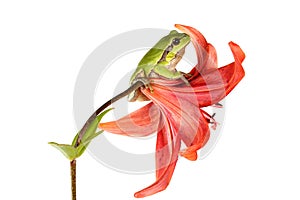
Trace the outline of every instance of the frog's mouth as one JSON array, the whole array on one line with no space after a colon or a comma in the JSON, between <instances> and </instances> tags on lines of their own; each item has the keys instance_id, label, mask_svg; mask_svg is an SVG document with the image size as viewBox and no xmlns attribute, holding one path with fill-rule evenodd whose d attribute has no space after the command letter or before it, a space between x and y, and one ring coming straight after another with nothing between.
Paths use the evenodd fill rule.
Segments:
<instances>
[{"instance_id":1,"label":"frog's mouth","mask_svg":"<svg viewBox=\"0 0 300 200\"><path fill-rule=\"evenodd\" d=\"M185 48L180 49L176 54L175 54L173 59L170 62L171 65L175 64L175 65L180 61L182 57L185 52ZM158 63L162 61L166 61L166 58L168 54L172 51L173 47L173 45L170 45L163 53L163 54L161 58L158 62Z\"/></svg>"},{"instance_id":2,"label":"frog's mouth","mask_svg":"<svg viewBox=\"0 0 300 200\"><path fill-rule=\"evenodd\" d=\"M170 61L170 66L168 67L173 68L174 68L174 70L178 62L182 59L183 55L185 52L185 48L183 48L178 51L173 59L173 60Z\"/></svg>"},{"instance_id":3,"label":"frog's mouth","mask_svg":"<svg viewBox=\"0 0 300 200\"><path fill-rule=\"evenodd\" d=\"M169 45L171 46L167 46L169 47L165 50L164 50L163 54L158 62L158 63L162 61L166 61L166 59L167 55L171 52L169 51L172 51L173 47L173 45Z\"/></svg>"},{"instance_id":4,"label":"frog's mouth","mask_svg":"<svg viewBox=\"0 0 300 200\"><path fill-rule=\"evenodd\" d=\"M185 52L185 48L183 48L177 52L175 58L175 59L179 59L180 60Z\"/></svg>"}]
</instances>

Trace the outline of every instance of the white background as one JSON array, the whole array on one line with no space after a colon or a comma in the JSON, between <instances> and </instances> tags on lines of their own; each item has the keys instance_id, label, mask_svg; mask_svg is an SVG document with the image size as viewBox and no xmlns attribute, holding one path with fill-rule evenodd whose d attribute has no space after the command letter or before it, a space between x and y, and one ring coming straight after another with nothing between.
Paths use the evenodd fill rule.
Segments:
<instances>
[{"instance_id":1,"label":"white background","mask_svg":"<svg viewBox=\"0 0 300 200\"><path fill-rule=\"evenodd\" d=\"M40 1L0 1L0 91L1 95L0 102L0 148L1 152L0 179L0 199L70 199L69 162L57 151L46 143L50 141L70 143L76 131L73 115L73 91L77 75L87 56L100 44L111 37L123 32L140 28L154 28L173 29L173 24L178 23L192 26L200 30L217 49L220 65L233 61L227 43L231 40L239 44L247 55L244 65L246 76L226 99L226 118L222 136L213 152L206 159L192 162L180 158L171 182L167 190L146 199L200 199L204 200L217 199L299 199L300 173L299 153L300 149L299 114L299 50L299 12L297 1L169 1L111 1L106 2L94 1L52 1L47 3ZM133 199L133 193L154 182L154 174L140 175L122 174L102 166L87 153L78 159L78 199ZM106 85L109 92L110 86Z\"/></svg>"}]
</instances>

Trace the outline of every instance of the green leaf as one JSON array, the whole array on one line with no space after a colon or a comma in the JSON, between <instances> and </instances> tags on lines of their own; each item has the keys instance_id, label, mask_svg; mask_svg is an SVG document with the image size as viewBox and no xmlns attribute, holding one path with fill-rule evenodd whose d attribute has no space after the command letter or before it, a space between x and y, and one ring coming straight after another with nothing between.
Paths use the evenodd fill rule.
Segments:
<instances>
[{"instance_id":1,"label":"green leaf","mask_svg":"<svg viewBox=\"0 0 300 200\"><path fill-rule=\"evenodd\" d=\"M92 139L99 135L99 133L97 136L96 130L98 126L98 125L105 114L109 112L109 111L113 109L111 108L112 109L108 109L104 111L94 119L87 129L81 140L82 145L83 144L86 144L90 142Z\"/></svg>"},{"instance_id":2,"label":"green leaf","mask_svg":"<svg viewBox=\"0 0 300 200\"><path fill-rule=\"evenodd\" d=\"M78 157L82 155L86 149L87 147L90 143L92 139L93 139L99 135L104 131L102 130L98 132L97 132L90 136L90 138L89 138L84 142L80 143L80 144L77 148L77 153Z\"/></svg>"},{"instance_id":3,"label":"green leaf","mask_svg":"<svg viewBox=\"0 0 300 200\"><path fill-rule=\"evenodd\" d=\"M73 160L81 156L84 152L92 140L103 132L103 130L96 132L98 125L105 114L111 110L112 110L112 108L104 111L94 119L87 129L81 140L79 146L75 147L76 142L79 136L79 132L76 134L73 140L71 145L65 144L60 144L53 142L49 142L49 144L61 151L69 160Z\"/></svg>"},{"instance_id":4,"label":"green leaf","mask_svg":"<svg viewBox=\"0 0 300 200\"><path fill-rule=\"evenodd\" d=\"M77 153L78 157L82 155L92 140L103 132L103 130L96 132L98 125L105 114L109 112L112 108L104 111L99 115L95 118L95 120L91 123L83 136L81 141L77 148ZM76 141L72 143L74 146L78 137L78 134L77 134L74 139Z\"/></svg>"},{"instance_id":5,"label":"green leaf","mask_svg":"<svg viewBox=\"0 0 300 200\"><path fill-rule=\"evenodd\" d=\"M72 143L70 144L73 146L75 146L76 142L77 141L79 132L78 132L73 139Z\"/></svg>"},{"instance_id":6,"label":"green leaf","mask_svg":"<svg viewBox=\"0 0 300 200\"><path fill-rule=\"evenodd\" d=\"M66 144L60 144L53 142L49 142L50 146L51 145L63 153L63 154L67 159L72 160L76 159L78 157L77 154L77 150L74 146Z\"/></svg>"}]
</instances>

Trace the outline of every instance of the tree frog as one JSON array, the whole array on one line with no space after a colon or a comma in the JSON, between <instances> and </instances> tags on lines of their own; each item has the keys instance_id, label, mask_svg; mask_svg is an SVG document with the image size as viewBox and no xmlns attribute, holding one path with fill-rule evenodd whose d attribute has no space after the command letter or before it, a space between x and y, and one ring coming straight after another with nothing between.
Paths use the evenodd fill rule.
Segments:
<instances>
[{"instance_id":1,"label":"tree frog","mask_svg":"<svg viewBox=\"0 0 300 200\"><path fill-rule=\"evenodd\" d=\"M151 89L151 86L149 82L149 78L156 78L160 77L168 79L182 79L187 85L188 83L184 77L181 72L177 71L175 68L177 64L181 59L185 51L185 47L190 43L190 37L186 34L177 32L176 30L172 30L169 34L165 36L156 43L144 56L140 61L135 71L131 77L130 82L131 85L138 81L142 81L145 85ZM138 90L136 90L128 95L128 101L143 101L148 99Z\"/></svg>"}]
</instances>

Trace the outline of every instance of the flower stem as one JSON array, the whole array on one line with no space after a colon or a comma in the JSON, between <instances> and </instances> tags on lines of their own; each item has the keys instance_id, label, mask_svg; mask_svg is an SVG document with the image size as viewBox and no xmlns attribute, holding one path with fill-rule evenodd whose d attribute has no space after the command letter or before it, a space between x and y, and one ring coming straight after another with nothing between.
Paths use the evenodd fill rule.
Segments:
<instances>
[{"instance_id":1,"label":"flower stem","mask_svg":"<svg viewBox=\"0 0 300 200\"><path fill-rule=\"evenodd\" d=\"M126 90L122 92L105 103L100 107L91 115L82 128L79 133L75 144L74 146L75 148L78 147L81 141L81 140L85 133L88 127L92 122L102 111L113 103L126 96L137 89L144 85L145 84L141 81L138 81L133 84ZM76 200L76 160L72 160L73 161L70 161L71 180L72 200Z\"/></svg>"},{"instance_id":2,"label":"flower stem","mask_svg":"<svg viewBox=\"0 0 300 200\"><path fill-rule=\"evenodd\" d=\"M144 85L145 84L141 81L138 81L133 84L126 90L114 97L105 103L94 112L89 118L84 125L80 131L78 135L78 137L75 144L75 148L76 146L77 148L80 143L82 138L91 122L99 115L102 111L113 103L126 96L140 87Z\"/></svg>"},{"instance_id":3,"label":"flower stem","mask_svg":"<svg viewBox=\"0 0 300 200\"><path fill-rule=\"evenodd\" d=\"M72 196L72 200L76 200L76 160L71 160L73 161L70 161L71 179L71 184Z\"/></svg>"}]
</instances>

